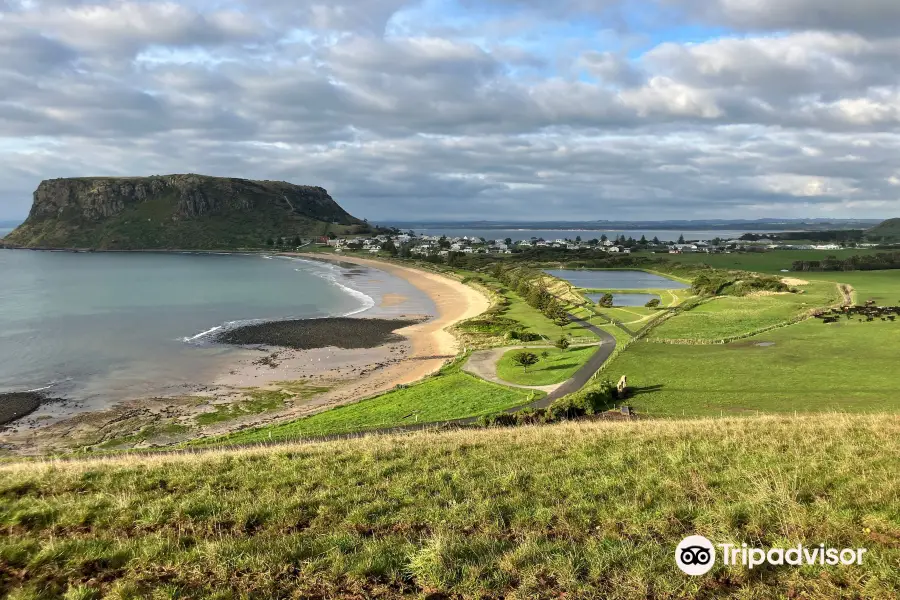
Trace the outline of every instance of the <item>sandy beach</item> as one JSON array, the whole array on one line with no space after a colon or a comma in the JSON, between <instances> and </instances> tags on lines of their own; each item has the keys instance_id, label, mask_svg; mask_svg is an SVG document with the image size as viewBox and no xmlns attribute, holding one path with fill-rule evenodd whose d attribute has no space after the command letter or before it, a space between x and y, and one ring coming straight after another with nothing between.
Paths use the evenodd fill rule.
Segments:
<instances>
[{"instance_id":1,"label":"sandy beach","mask_svg":"<svg viewBox=\"0 0 900 600\"><path fill-rule=\"evenodd\" d=\"M405 266L362 258L313 254L289 254L299 258L356 265L379 270L404 280L428 297L434 305L434 314L421 314L421 303L411 302L403 294L390 292L381 295L379 308L389 308L390 318L414 322L393 331L398 337L374 347L339 348L332 346L304 349L294 349L271 346L255 349L242 349L230 366L211 381L201 382L177 396L127 400L103 410L81 413L65 419L48 422L33 421L0 434L0 450L32 454L84 445L92 445L134 435L141 430L175 431L172 426L185 426L185 431L139 440L137 446L177 443L189 437L217 435L252 426L293 419L374 396L417 381L437 371L459 352L458 342L448 329L458 322L479 315L489 307L489 300L474 289L456 280ZM207 425L198 430L194 424L199 416L243 400L250 389L275 390L315 390L315 394L298 392L280 410L247 415Z\"/></svg>"},{"instance_id":2,"label":"sandy beach","mask_svg":"<svg viewBox=\"0 0 900 600\"><path fill-rule=\"evenodd\" d=\"M396 330L407 341L369 349L346 349L331 348L298 351L284 350L280 355L281 364L274 371L263 366L247 364L216 381L216 385L226 388L250 385L258 386L271 385L278 381L304 379L333 387L330 391L319 395L276 415L261 415L251 423L256 424L295 418L383 393L401 385L411 384L437 371L460 351L457 339L447 330L458 322L477 316L489 308L489 300L478 291L456 280L433 273L391 263L356 257L313 254L291 253L285 255L314 260L324 260L337 263L348 263L381 270L407 281L433 300L437 314L422 322ZM394 294L386 294L382 302L391 306L403 305L404 297ZM217 434L235 427L224 425L207 433Z\"/></svg>"}]
</instances>

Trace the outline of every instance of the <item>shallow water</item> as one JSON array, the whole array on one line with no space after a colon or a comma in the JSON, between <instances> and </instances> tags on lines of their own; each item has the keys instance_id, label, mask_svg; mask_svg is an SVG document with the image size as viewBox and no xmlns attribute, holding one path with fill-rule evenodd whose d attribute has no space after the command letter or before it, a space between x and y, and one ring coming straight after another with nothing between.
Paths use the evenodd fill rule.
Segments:
<instances>
[{"instance_id":1,"label":"shallow water","mask_svg":"<svg viewBox=\"0 0 900 600\"><path fill-rule=\"evenodd\" d=\"M433 314L433 303L407 282L379 270L356 267L351 271L325 263L256 255L220 255L157 253L77 253L0 250L0 392L25 391L52 385L47 394L75 400L94 408L117 400L177 392L188 385L209 382L236 358L234 349L209 343L209 337L221 328L258 320L354 315L365 316L391 316L397 312ZM388 292L409 297L402 307L379 308L381 295Z\"/></svg>"},{"instance_id":2,"label":"shallow water","mask_svg":"<svg viewBox=\"0 0 900 600\"><path fill-rule=\"evenodd\" d=\"M641 271L615 270L546 270L548 274L570 282L577 287L593 289L625 290L636 289L686 289L688 285L669 278Z\"/></svg>"}]
</instances>

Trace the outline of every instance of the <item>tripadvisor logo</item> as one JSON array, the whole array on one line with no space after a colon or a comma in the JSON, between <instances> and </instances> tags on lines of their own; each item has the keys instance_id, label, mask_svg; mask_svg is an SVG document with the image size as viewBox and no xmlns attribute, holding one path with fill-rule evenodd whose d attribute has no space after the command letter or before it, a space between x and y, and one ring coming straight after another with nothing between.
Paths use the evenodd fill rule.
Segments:
<instances>
[{"instance_id":1,"label":"tripadvisor logo","mask_svg":"<svg viewBox=\"0 0 900 600\"><path fill-rule=\"evenodd\" d=\"M750 548L746 543L739 546L735 544L719 544L715 545L703 536L693 535L682 540L676 548L675 555L676 565L686 574L694 576L702 575L712 570L716 557L716 545L721 551L722 563L726 566L734 566L741 565L751 569L763 564L800 566L805 565L861 565L866 548L846 549L826 548L824 544L812 547L806 547L801 544L790 548L771 548L767 551L761 548Z\"/></svg>"},{"instance_id":2,"label":"tripadvisor logo","mask_svg":"<svg viewBox=\"0 0 900 600\"><path fill-rule=\"evenodd\" d=\"M675 557L677 566L684 572L689 575L695 576L705 574L713 567L715 560L715 550L713 544L705 537L697 535L693 535L686 538L679 543L676 549Z\"/></svg>"}]
</instances>

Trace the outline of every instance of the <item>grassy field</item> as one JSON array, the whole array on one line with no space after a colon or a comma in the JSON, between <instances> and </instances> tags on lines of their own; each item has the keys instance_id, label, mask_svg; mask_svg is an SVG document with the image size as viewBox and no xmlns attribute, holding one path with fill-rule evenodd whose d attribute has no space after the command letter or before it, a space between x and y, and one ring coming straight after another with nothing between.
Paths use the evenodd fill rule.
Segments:
<instances>
[{"instance_id":1,"label":"grassy field","mask_svg":"<svg viewBox=\"0 0 900 600\"><path fill-rule=\"evenodd\" d=\"M823 272L803 273L801 277L808 280L824 280L849 284L854 287L857 302L862 303L869 299L875 299L879 304L896 306L900 304L900 270L889 270L885 271Z\"/></svg>"},{"instance_id":2,"label":"grassy field","mask_svg":"<svg viewBox=\"0 0 900 600\"><path fill-rule=\"evenodd\" d=\"M455 364L421 383L353 404L333 409L292 422L242 431L225 437L197 441L202 445L221 443L238 444L357 432L372 429L446 420L489 414L527 403L532 396L538 397L540 392L509 388L484 381L462 372Z\"/></svg>"},{"instance_id":3,"label":"grassy field","mask_svg":"<svg viewBox=\"0 0 900 600\"><path fill-rule=\"evenodd\" d=\"M841 297L836 284L828 282L811 282L801 288L805 292L801 294L755 295L740 297L721 297L705 303L669 319L650 333L649 339L670 340L719 340L747 334L780 324L807 313L814 308L828 306L839 302Z\"/></svg>"},{"instance_id":4,"label":"grassy field","mask_svg":"<svg viewBox=\"0 0 900 600\"><path fill-rule=\"evenodd\" d=\"M780 274L783 269L790 270L793 262L799 260L821 260L828 256L835 256L842 259L852 256L876 253L878 250L866 249L846 249L844 250L784 250L756 253L758 252L720 254L692 253L677 255L665 255L661 257L674 262L686 264L696 264L701 263L718 268L744 270L772 274ZM794 273L789 276L805 277L805 274Z\"/></svg>"},{"instance_id":5,"label":"grassy field","mask_svg":"<svg viewBox=\"0 0 900 600\"><path fill-rule=\"evenodd\" d=\"M896 363L900 324L887 322L860 323L855 320L826 325L816 319L724 345L675 345L647 342L635 343L608 367L608 372L616 377L625 374L638 394L628 401L640 412L654 416L752 414L756 412L877 411L900 411L900 397L897 393L900 377L891 366Z\"/></svg>"},{"instance_id":6,"label":"grassy field","mask_svg":"<svg viewBox=\"0 0 900 600\"><path fill-rule=\"evenodd\" d=\"M560 383L570 378L597 350L596 346L582 348L574 348L563 351L555 348L541 349L535 349L535 353L541 358L539 363L525 370L513 362L513 357L523 350L512 350L504 354L497 366L497 375L504 381L521 385L533 385L538 386ZM544 352L548 352L548 357L544 358L540 355Z\"/></svg>"},{"instance_id":7,"label":"grassy field","mask_svg":"<svg viewBox=\"0 0 900 600\"><path fill-rule=\"evenodd\" d=\"M823 415L814 417L573 424L535 428L449 432L175 456L126 457L68 463L29 463L0 465L0 595L20 600L42 598L502 598L636 599L659 598L852 598L891 599L900 587L900 480L896 477L900 447L900 417ZM715 542L767 547L811 546L862 547L868 550L862 566L753 569L717 564L706 576L688 577L675 568L674 546L688 534L702 534Z\"/></svg>"}]
</instances>

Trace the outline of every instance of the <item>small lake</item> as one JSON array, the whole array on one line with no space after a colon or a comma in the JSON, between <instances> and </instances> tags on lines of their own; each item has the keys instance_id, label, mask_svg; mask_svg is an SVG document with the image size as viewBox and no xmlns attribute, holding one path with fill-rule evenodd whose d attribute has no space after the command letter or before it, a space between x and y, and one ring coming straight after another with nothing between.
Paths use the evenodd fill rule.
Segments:
<instances>
[{"instance_id":1,"label":"small lake","mask_svg":"<svg viewBox=\"0 0 900 600\"><path fill-rule=\"evenodd\" d=\"M613 306L620 307L645 306L651 300L655 299L659 300L661 298L654 294L633 293L635 294L613 294ZM596 292L596 294L584 294L584 296L595 303L604 295Z\"/></svg>"},{"instance_id":2,"label":"small lake","mask_svg":"<svg viewBox=\"0 0 900 600\"><path fill-rule=\"evenodd\" d=\"M570 282L577 287L593 289L623 290L638 289L687 289L688 285L669 278L641 271L615 270L558 270L546 270L548 274Z\"/></svg>"}]
</instances>

